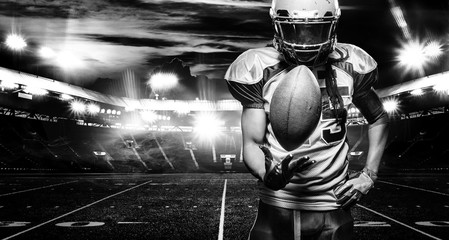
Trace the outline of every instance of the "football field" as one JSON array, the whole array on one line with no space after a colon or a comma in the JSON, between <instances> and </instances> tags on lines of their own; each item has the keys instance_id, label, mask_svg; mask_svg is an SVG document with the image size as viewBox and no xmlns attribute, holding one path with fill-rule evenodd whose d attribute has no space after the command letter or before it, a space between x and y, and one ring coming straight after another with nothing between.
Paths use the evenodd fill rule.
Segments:
<instances>
[{"instance_id":1,"label":"football field","mask_svg":"<svg viewBox=\"0 0 449 240\"><path fill-rule=\"evenodd\" d=\"M148 174L128 175L124 174L22 175L0 175L0 239L105 239L120 240L133 239L246 239L256 215L258 202L256 181L250 174ZM415 174L400 175L381 175L375 188L352 209L355 220L355 239L373 240L430 239L449 239L449 175Z\"/></svg>"}]
</instances>

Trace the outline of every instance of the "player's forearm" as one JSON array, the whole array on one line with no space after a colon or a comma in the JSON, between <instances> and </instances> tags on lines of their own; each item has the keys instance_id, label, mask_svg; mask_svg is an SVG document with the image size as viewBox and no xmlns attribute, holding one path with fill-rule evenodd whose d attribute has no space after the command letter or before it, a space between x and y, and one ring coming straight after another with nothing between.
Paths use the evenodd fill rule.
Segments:
<instances>
[{"instance_id":1,"label":"player's forearm","mask_svg":"<svg viewBox=\"0 0 449 240\"><path fill-rule=\"evenodd\" d=\"M263 179L264 176L266 171L265 168L264 155L260 148L259 149L259 144L255 142L250 142L252 143L248 143L244 144L243 154L244 162L246 166L252 175L259 179Z\"/></svg>"},{"instance_id":2,"label":"player's forearm","mask_svg":"<svg viewBox=\"0 0 449 240\"><path fill-rule=\"evenodd\" d=\"M258 109L244 108L242 115L242 129L243 151L243 155L244 161L249 171L257 178L262 179L265 174L265 157L262 150L258 147L264 143L264 139L266 128L266 114L264 109Z\"/></svg>"},{"instance_id":3,"label":"player's forearm","mask_svg":"<svg viewBox=\"0 0 449 240\"><path fill-rule=\"evenodd\" d=\"M368 132L369 143L369 147L367 159L365 167L370 170L377 174L378 170L388 137L388 122L382 122L384 123L370 125Z\"/></svg>"}]
</instances>

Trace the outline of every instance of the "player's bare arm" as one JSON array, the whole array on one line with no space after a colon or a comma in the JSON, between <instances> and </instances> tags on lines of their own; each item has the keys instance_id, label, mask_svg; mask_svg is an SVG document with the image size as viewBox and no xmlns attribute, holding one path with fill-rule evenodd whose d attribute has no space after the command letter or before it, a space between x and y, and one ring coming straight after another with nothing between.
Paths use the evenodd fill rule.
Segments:
<instances>
[{"instance_id":1,"label":"player's bare arm","mask_svg":"<svg viewBox=\"0 0 449 240\"><path fill-rule=\"evenodd\" d=\"M368 154L365 166L366 169L377 175L378 170L388 137L388 121L387 116L383 116L385 117L380 119L376 123L370 124L368 132L369 144Z\"/></svg>"},{"instance_id":2,"label":"player's bare arm","mask_svg":"<svg viewBox=\"0 0 449 240\"><path fill-rule=\"evenodd\" d=\"M342 205L342 208L346 209L354 205L362 196L367 194L370 189L374 186L374 183L377 179L377 173L385 147L388 136L388 116L386 115L369 125L368 135L369 141L369 145L368 154L365 166L363 170L350 176L348 181L344 184L336 189L335 193L337 197L337 201Z\"/></svg>"},{"instance_id":3,"label":"player's bare arm","mask_svg":"<svg viewBox=\"0 0 449 240\"><path fill-rule=\"evenodd\" d=\"M243 148L243 156L244 162L251 173L252 174L259 179L263 179L266 171L265 169L264 154L259 146L263 144L266 130L267 117L264 109L252 108L244 108L242 112L241 121L242 132Z\"/></svg>"}]
</instances>

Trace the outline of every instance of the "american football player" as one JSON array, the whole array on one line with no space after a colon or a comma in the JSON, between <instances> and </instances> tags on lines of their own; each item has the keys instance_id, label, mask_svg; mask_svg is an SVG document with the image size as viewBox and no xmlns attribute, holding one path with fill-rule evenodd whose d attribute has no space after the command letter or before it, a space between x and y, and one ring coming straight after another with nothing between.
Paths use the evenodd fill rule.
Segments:
<instances>
[{"instance_id":1,"label":"american football player","mask_svg":"<svg viewBox=\"0 0 449 240\"><path fill-rule=\"evenodd\" d=\"M384 150L388 132L388 117L379 98L373 88L378 79L377 62L361 48L354 45L337 42L337 24L341 14L338 0L273 0L270 12L274 30L274 37L272 46L248 50L239 56L230 66L225 76L230 92L243 106L241 120L244 161L248 169L259 181L259 203L258 214L249 236L249 240L302 239L351 239L353 230L353 219L349 208L372 188L376 180L380 161ZM306 143L291 151L287 151L279 144L272 130L269 115L271 97L278 84L289 71L300 65L307 66L313 74L321 89L322 108L320 121ZM369 148L365 167L355 174L349 174L347 156L349 149L346 139L346 127L347 107L351 102L358 108L369 123ZM305 76L297 76L298 82Z\"/></svg>"}]
</instances>

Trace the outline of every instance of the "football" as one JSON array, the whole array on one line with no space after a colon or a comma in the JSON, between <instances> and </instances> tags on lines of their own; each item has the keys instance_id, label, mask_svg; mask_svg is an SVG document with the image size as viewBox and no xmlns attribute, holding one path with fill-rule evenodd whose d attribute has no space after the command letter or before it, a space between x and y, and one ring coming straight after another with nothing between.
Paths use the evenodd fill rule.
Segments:
<instances>
[{"instance_id":1,"label":"football","mask_svg":"<svg viewBox=\"0 0 449 240\"><path fill-rule=\"evenodd\" d=\"M283 77L274 92L271 100L269 117L274 135L283 148L288 151L294 150L306 141L315 129L320 119L321 111L321 92L317 81L311 70L305 66L301 65L294 68Z\"/></svg>"}]
</instances>

